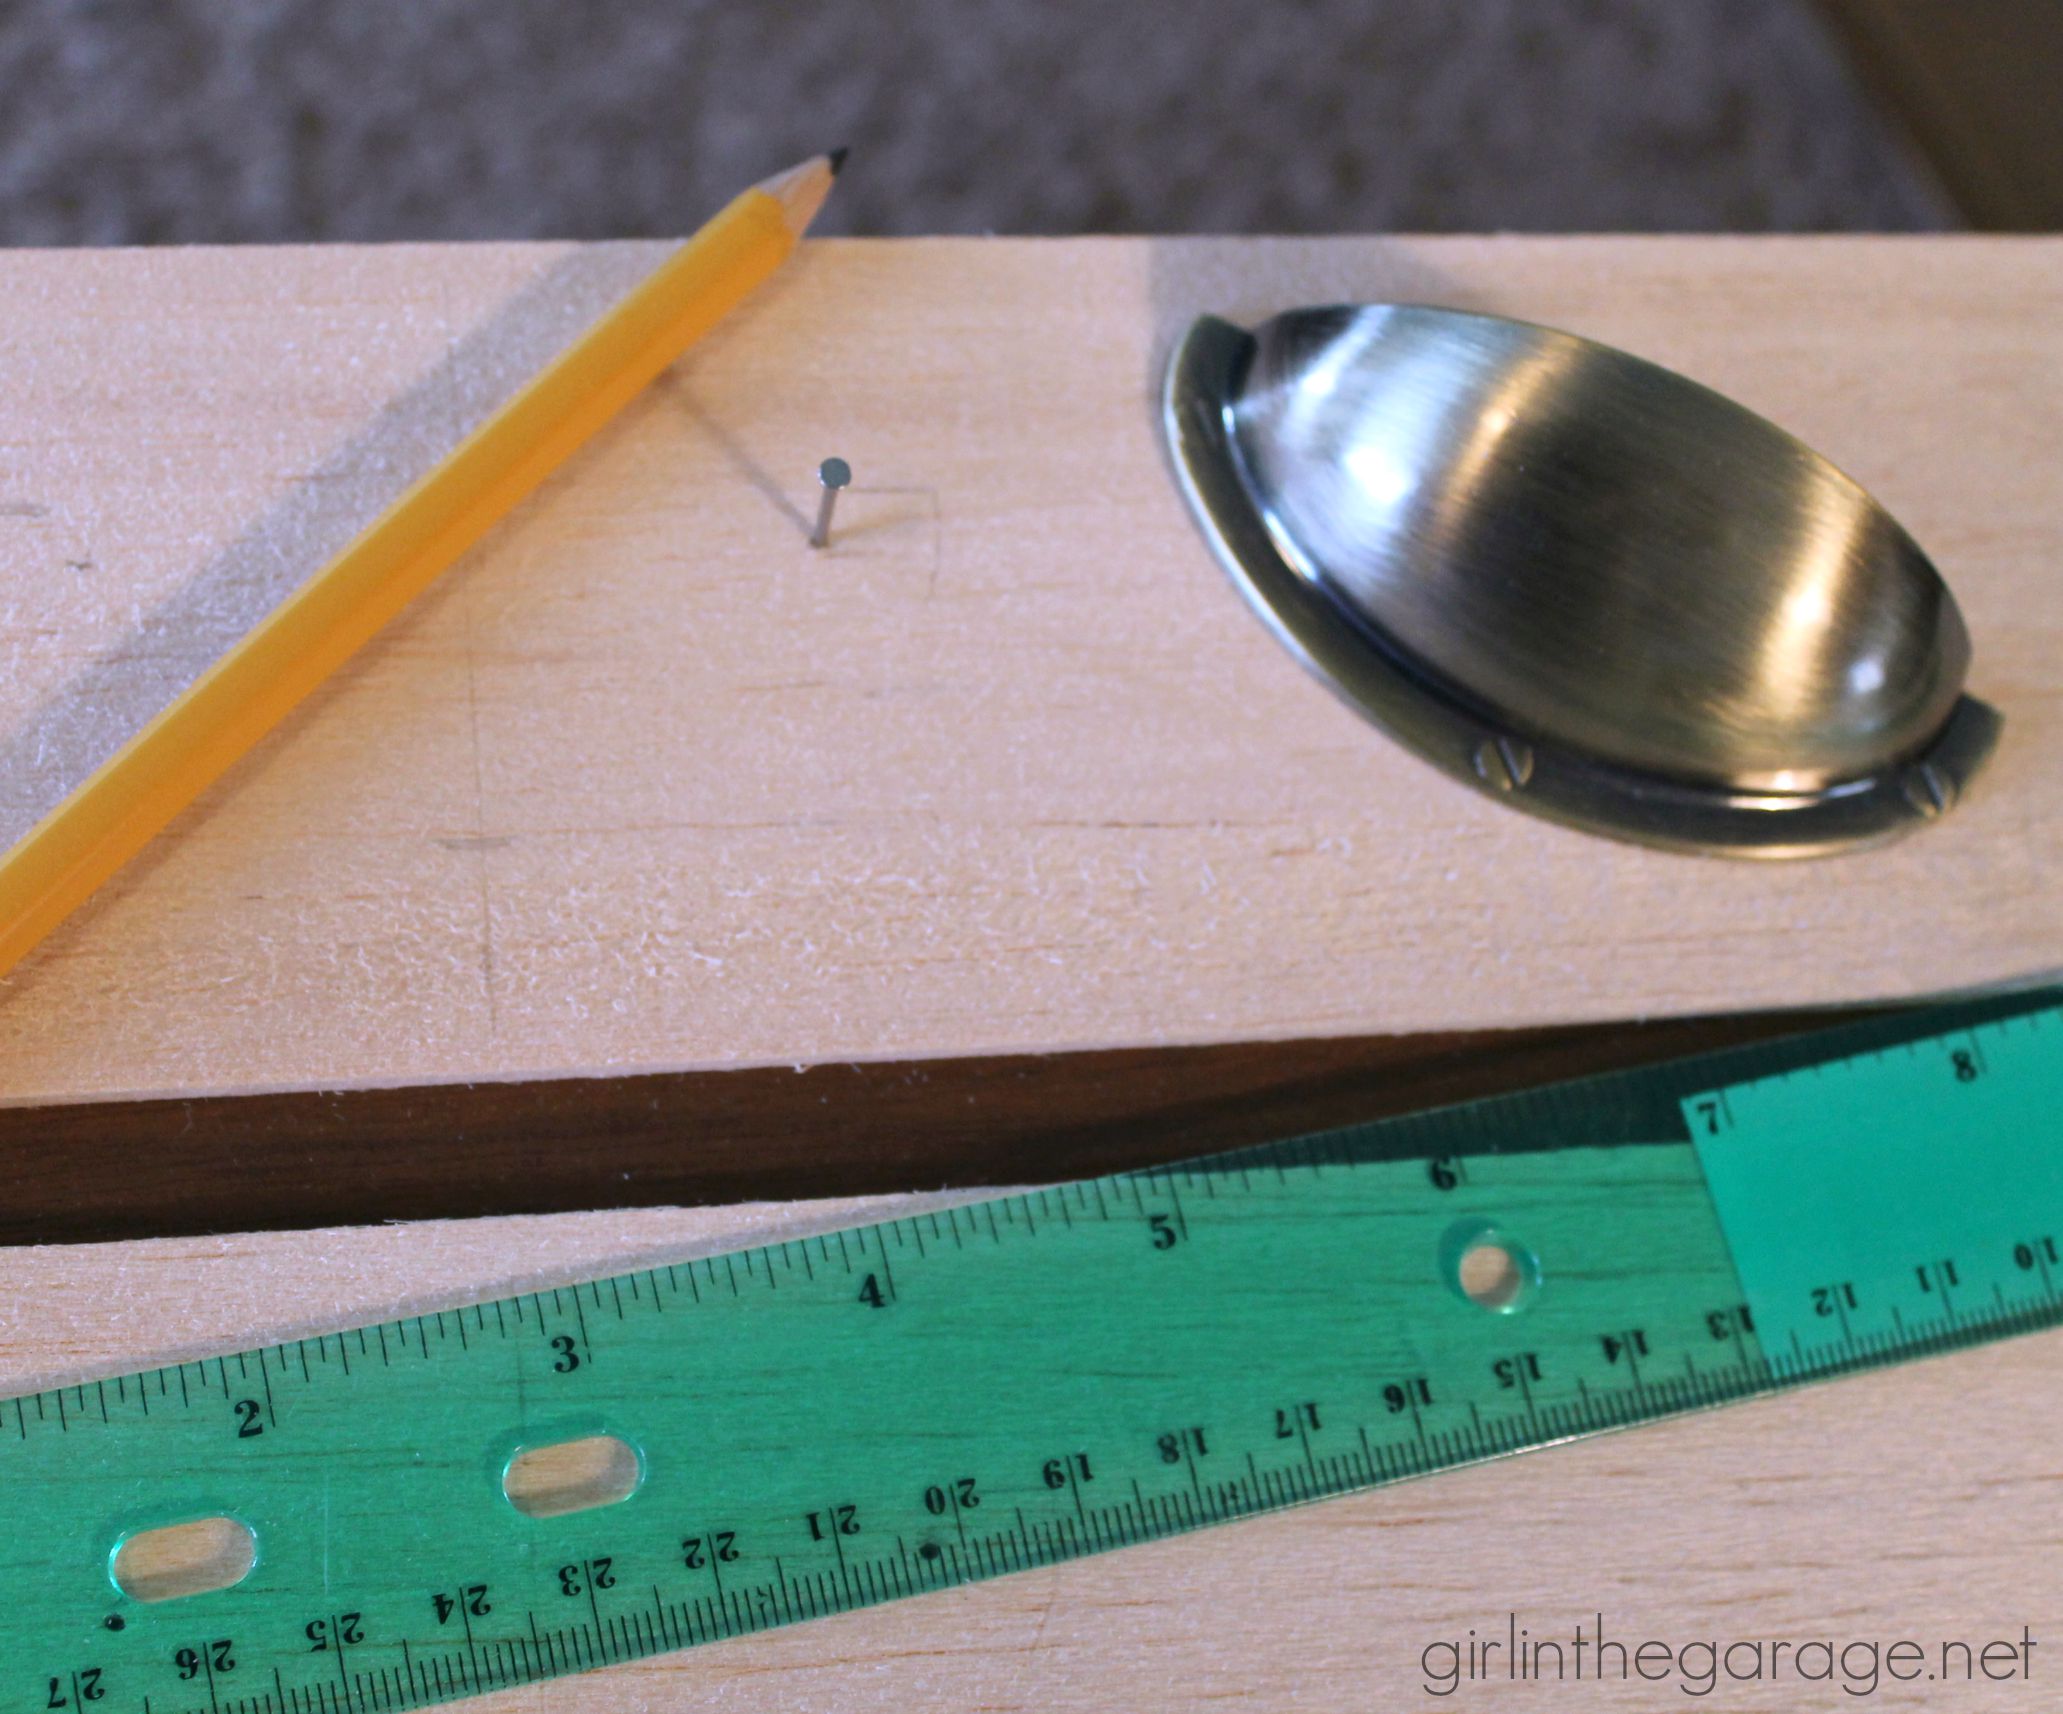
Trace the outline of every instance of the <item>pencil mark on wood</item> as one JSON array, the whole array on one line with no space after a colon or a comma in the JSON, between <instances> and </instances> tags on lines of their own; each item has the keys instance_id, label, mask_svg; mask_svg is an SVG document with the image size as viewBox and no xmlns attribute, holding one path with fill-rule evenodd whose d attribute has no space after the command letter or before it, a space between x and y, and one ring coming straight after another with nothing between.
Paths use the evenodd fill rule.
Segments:
<instances>
[{"instance_id":1,"label":"pencil mark on wood","mask_svg":"<svg viewBox=\"0 0 2063 1714\"><path fill-rule=\"evenodd\" d=\"M943 550L942 510L937 488L916 484L883 484L852 487L849 492L857 502L883 497L917 496L925 500L930 530L930 549L925 591L925 599L936 598L942 570ZM911 513L899 512L886 517L848 516L840 531L841 541L846 543L914 521Z\"/></svg>"},{"instance_id":2,"label":"pencil mark on wood","mask_svg":"<svg viewBox=\"0 0 2063 1714\"><path fill-rule=\"evenodd\" d=\"M735 687L739 695L756 695L763 694L784 695L800 690L815 690L827 688L833 682L823 677L814 677L759 683L741 683Z\"/></svg>"},{"instance_id":3,"label":"pencil mark on wood","mask_svg":"<svg viewBox=\"0 0 2063 1714\"><path fill-rule=\"evenodd\" d=\"M930 502L932 515L932 564L926 588L927 599L936 598L942 572L943 556L943 537L942 512L937 489L925 489Z\"/></svg>"},{"instance_id":4,"label":"pencil mark on wood","mask_svg":"<svg viewBox=\"0 0 2063 1714\"><path fill-rule=\"evenodd\" d=\"M463 586L458 593L464 644L468 745L472 774L474 829L471 835L438 840L448 849L472 854L479 909L479 954L482 995L486 1006L489 1041L497 1039L501 1028L497 994L491 877L487 861L488 853L507 841L507 835L498 840L486 832L484 764L478 693L477 614L473 589Z\"/></svg>"},{"instance_id":5,"label":"pencil mark on wood","mask_svg":"<svg viewBox=\"0 0 2063 1714\"><path fill-rule=\"evenodd\" d=\"M437 463L486 415L649 268L660 245L634 242L587 245L550 262L486 316L465 327L420 379L387 402L313 470L299 476L237 535L120 635L101 646L68 683L55 687L10 733L0 734L0 851L11 846L417 478ZM48 510L32 500L0 502L0 516L41 517Z\"/></svg>"},{"instance_id":6,"label":"pencil mark on wood","mask_svg":"<svg viewBox=\"0 0 2063 1714\"><path fill-rule=\"evenodd\" d=\"M476 832L453 849L468 849L473 853L480 912L480 955L482 990L486 1005L489 1040L498 1037L500 1027L499 1006L496 990L491 877L485 859L496 843L485 833L484 770L481 751L473 619L470 604L466 610L466 657L467 697L472 759Z\"/></svg>"}]
</instances>

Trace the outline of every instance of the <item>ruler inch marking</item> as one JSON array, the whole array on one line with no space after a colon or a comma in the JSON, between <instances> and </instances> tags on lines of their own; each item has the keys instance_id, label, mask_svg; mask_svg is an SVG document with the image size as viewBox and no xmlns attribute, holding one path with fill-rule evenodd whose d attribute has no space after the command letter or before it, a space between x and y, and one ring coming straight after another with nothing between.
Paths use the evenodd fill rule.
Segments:
<instances>
[{"instance_id":1,"label":"ruler inch marking","mask_svg":"<svg viewBox=\"0 0 2063 1714\"><path fill-rule=\"evenodd\" d=\"M30 1576L0 1567L20 1639L0 1664L0 1707L37 1707L66 1660L92 1659L135 1705L183 1714L388 1714L1121 1547L1286 1506L2063 1323L2063 1048L2058 991L1941 1009L1263 1146L1008 1195L378 1322L324 1334L45 1389L13 1400L0 1503L24 1539L58 1544ZM207 1615L125 1605L126 1629L106 1631L108 1541L87 1497L117 1484L172 1499L165 1471L219 1469L220 1503L259 1518L267 1577L210 1595ZM516 1515L481 1449L550 1443L598 1425L637 1447L643 1483L622 1503L549 1523ZM1457 1257L1486 1232L1534 1270L1538 1293L1500 1316L1468 1299ZM242 1413L196 1408L220 1387L224 1401L262 1400L260 1456L226 1459ZM558 1369L541 1340L571 1322L579 1361ZM181 1689L174 1649L195 1648L200 1683ZM560 1565L579 1569L581 1603L560 1600ZM828 1521L828 1559L803 1520ZM877 1273L880 1305L849 1282Z\"/></svg>"}]
</instances>

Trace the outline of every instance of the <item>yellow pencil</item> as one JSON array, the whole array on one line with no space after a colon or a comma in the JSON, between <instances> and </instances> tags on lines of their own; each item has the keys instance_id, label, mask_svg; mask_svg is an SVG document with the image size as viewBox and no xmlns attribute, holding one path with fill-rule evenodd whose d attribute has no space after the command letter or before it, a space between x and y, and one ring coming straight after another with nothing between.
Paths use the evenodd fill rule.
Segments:
<instances>
[{"instance_id":1,"label":"yellow pencil","mask_svg":"<svg viewBox=\"0 0 2063 1714\"><path fill-rule=\"evenodd\" d=\"M788 257L827 195L845 152L814 158L741 194L121 748L0 859L0 976L13 965L693 343L716 324Z\"/></svg>"}]
</instances>

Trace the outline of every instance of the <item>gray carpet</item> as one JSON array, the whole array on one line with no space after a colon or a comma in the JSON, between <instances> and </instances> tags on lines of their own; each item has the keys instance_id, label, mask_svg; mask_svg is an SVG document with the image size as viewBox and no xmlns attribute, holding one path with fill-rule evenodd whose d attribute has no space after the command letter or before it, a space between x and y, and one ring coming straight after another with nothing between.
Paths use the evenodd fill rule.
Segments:
<instances>
[{"instance_id":1,"label":"gray carpet","mask_svg":"<svg viewBox=\"0 0 2063 1714\"><path fill-rule=\"evenodd\" d=\"M855 159L823 230L876 233L1568 229L1913 229L1949 224L1951 211L1866 101L1803 0L894 0L749 4L653 0L19 0L0 9L0 244L678 234L745 183L820 147L850 142Z\"/></svg>"}]
</instances>

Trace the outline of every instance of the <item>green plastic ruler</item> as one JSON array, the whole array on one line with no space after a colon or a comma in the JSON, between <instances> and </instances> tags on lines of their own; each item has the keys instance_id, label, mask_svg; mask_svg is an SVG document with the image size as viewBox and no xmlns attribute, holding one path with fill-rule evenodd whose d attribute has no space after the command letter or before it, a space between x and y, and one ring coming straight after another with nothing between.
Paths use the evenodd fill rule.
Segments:
<instances>
[{"instance_id":1,"label":"green plastic ruler","mask_svg":"<svg viewBox=\"0 0 2063 1714\"><path fill-rule=\"evenodd\" d=\"M400 1709L665 1651L1051 1562L2055 1322L2063 1315L2063 992L1949 1008L1140 1173L1109 1177L37 1394L1 1404L0 1713L301 1714ZM150 1603L120 1588L115 1550L135 1533L212 1516L237 1520L256 1538L257 1563L235 1587ZM502 1475L517 1451L603 1434L636 1449L642 1479L621 1503L540 1519L509 1503Z\"/></svg>"}]
</instances>

